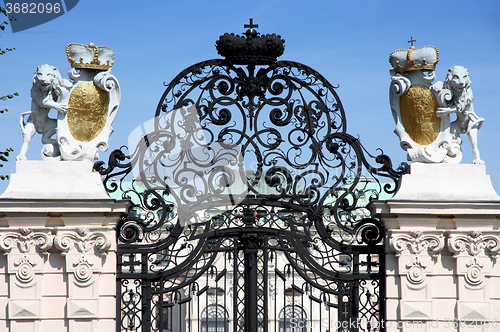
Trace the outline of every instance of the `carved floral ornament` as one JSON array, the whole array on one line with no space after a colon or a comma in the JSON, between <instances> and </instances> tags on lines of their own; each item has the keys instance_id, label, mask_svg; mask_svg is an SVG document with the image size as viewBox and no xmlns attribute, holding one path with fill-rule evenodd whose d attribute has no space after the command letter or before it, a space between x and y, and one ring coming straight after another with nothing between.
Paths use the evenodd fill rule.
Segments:
<instances>
[{"instance_id":1,"label":"carved floral ornament","mask_svg":"<svg viewBox=\"0 0 500 332\"><path fill-rule=\"evenodd\" d=\"M490 257L494 260L496 260L496 256L500 250L500 236L496 234L484 234L480 231L472 230L466 233L450 233L448 240L448 249L453 253L455 258L459 257L462 254L473 257L464 265L467 267L467 271L464 277L468 284L472 286L481 286L485 277L483 269L484 265L477 256L485 255Z\"/></svg>"},{"instance_id":2,"label":"carved floral ornament","mask_svg":"<svg viewBox=\"0 0 500 332\"><path fill-rule=\"evenodd\" d=\"M459 256L462 252L466 252L469 256L477 256L484 251L486 255L496 259L496 256L500 250L500 236L491 234L484 234L480 231L472 230L465 234L450 233L448 240L448 249L453 253L455 258Z\"/></svg>"},{"instance_id":3,"label":"carved floral ornament","mask_svg":"<svg viewBox=\"0 0 500 332\"><path fill-rule=\"evenodd\" d=\"M53 236L50 232L46 231L34 231L28 228L19 228L18 232L14 231L8 232L0 236L0 248L7 254L11 252L16 246L20 253L29 253L33 248L37 247L42 254L46 255L48 250L52 247L53 241Z\"/></svg>"},{"instance_id":4,"label":"carved floral ornament","mask_svg":"<svg viewBox=\"0 0 500 332\"><path fill-rule=\"evenodd\" d=\"M445 244L444 240L444 236L442 233L436 234L425 234L421 231L410 231L407 233L393 233L390 238L390 244L392 251L394 251L398 257L407 249L411 254L418 255L426 249L432 257L436 258L443 249Z\"/></svg>"},{"instance_id":5,"label":"carved floral ornament","mask_svg":"<svg viewBox=\"0 0 500 332\"><path fill-rule=\"evenodd\" d=\"M496 234L483 234L483 232L476 230L471 230L470 232L458 233L453 232L448 235L447 242L447 247L449 251L453 253L456 259L461 253L465 253L470 256L477 256L485 250L485 254L495 259L500 249L500 236ZM437 257L444 247L444 235L441 233L425 233L422 231L410 231L406 232L392 232L390 239L390 248L399 258L405 250L414 255L418 255L426 249L433 258Z\"/></svg>"},{"instance_id":6,"label":"carved floral ornament","mask_svg":"<svg viewBox=\"0 0 500 332\"><path fill-rule=\"evenodd\" d=\"M401 256L404 251L408 251L413 255L411 263L406 265L407 272L406 276L409 283L415 286L423 285L426 278L426 273L425 271L427 266L420 258L419 256L425 249L433 259L436 259L437 257L443 249L445 244L443 233L433 234L425 234L421 231L408 231L410 232L391 234L390 241L391 250L395 252L397 257Z\"/></svg>"},{"instance_id":7,"label":"carved floral ornament","mask_svg":"<svg viewBox=\"0 0 500 332\"><path fill-rule=\"evenodd\" d=\"M483 269L484 265L477 256L486 255L494 259L500 250L500 236L495 234L484 234L480 231L472 230L468 232L458 233L449 233L447 240L447 247L449 251L453 253L454 259L462 255L472 257L465 265L467 269L465 275L465 279L468 284L473 287L481 287L485 277ZM435 259L443 249L445 243L443 234L425 234L421 231L410 231L403 233L392 233L390 239L390 245L392 250L399 257L406 251L413 255L411 263L406 264L408 281L415 286L423 284L426 276L425 272L426 266L421 260L419 255L425 250Z\"/></svg>"},{"instance_id":8,"label":"carved floral ornament","mask_svg":"<svg viewBox=\"0 0 500 332\"><path fill-rule=\"evenodd\" d=\"M65 232L59 232L54 239L54 244L56 248L62 251L61 255L66 255L72 248L76 248L79 253L86 253L93 248L97 248L104 257L111 246L111 242L106 234L102 232L93 232L84 227L77 227L75 231Z\"/></svg>"},{"instance_id":9,"label":"carved floral ornament","mask_svg":"<svg viewBox=\"0 0 500 332\"><path fill-rule=\"evenodd\" d=\"M83 227L77 227L75 230L58 231L55 236L49 231L45 230L41 231L28 228L20 228L16 231L10 231L0 235L0 250L2 250L7 254L11 253L16 247L19 253L29 254L36 247L43 255L47 255L49 250L54 246L58 250L62 251L61 255L66 255L73 247L80 253L86 253L95 247L102 255L106 255L111 246L111 242L105 232L95 232Z\"/></svg>"}]
</instances>

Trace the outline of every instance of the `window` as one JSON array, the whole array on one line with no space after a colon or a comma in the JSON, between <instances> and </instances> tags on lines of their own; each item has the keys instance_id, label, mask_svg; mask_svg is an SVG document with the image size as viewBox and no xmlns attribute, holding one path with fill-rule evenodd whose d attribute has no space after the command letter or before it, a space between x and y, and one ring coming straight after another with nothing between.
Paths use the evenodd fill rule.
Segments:
<instances>
[{"instance_id":1,"label":"window","mask_svg":"<svg viewBox=\"0 0 500 332\"><path fill-rule=\"evenodd\" d=\"M339 263L341 267L351 267L352 257L350 255L342 254L340 255L339 256Z\"/></svg>"},{"instance_id":2,"label":"window","mask_svg":"<svg viewBox=\"0 0 500 332\"><path fill-rule=\"evenodd\" d=\"M257 326L257 332L263 332L264 330L263 326L264 324L264 310L262 306L260 305L258 305L257 314L258 325ZM245 326L245 320L241 318L239 326Z\"/></svg>"},{"instance_id":3,"label":"window","mask_svg":"<svg viewBox=\"0 0 500 332\"><path fill-rule=\"evenodd\" d=\"M292 287L285 289L285 296L302 296L303 293L296 289Z\"/></svg>"},{"instance_id":4,"label":"window","mask_svg":"<svg viewBox=\"0 0 500 332\"><path fill-rule=\"evenodd\" d=\"M163 308L162 315L162 332L171 332L172 330L172 305L168 306L164 306Z\"/></svg>"},{"instance_id":5,"label":"window","mask_svg":"<svg viewBox=\"0 0 500 332\"><path fill-rule=\"evenodd\" d=\"M307 332L308 323L307 320L307 314L303 308L298 305L287 305L280 311L279 316L279 332Z\"/></svg>"},{"instance_id":6,"label":"window","mask_svg":"<svg viewBox=\"0 0 500 332\"><path fill-rule=\"evenodd\" d=\"M208 305L202 312L200 318L201 322L200 323L202 332L224 332L229 331L229 315L226 309L221 305Z\"/></svg>"},{"instance_id":7,"label":"window","mask_svg":"<svg viewBox=\"0 0 500 332\"><path fill-rule=\"evenodd\" d=\"M156 260L152 263L161 268L162 267L169 265L170 261L169 257L169 253L167 249L163 249L165 250L162 250L156 254Z\"/></svg>"},{"instance_id":8,"label":"window","mask_svg":"<svg viewBox=\"0 0 500 332\"><path fill-rule=\"evenodd\" d=\"M220 288L216 288L212 287L207 290L207 295L212 296L223 296L224 294L224 289Z\"/></svg>"}]
</instances>

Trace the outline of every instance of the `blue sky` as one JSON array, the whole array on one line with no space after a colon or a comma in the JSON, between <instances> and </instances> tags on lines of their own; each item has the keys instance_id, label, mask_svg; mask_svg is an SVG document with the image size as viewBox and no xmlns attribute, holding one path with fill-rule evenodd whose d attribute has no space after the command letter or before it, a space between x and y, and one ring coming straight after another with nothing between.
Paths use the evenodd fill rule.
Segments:
<instances>
[{"instance_id":1,"label":"blue sky","mask_svg":"<svg viewBox=\"0 0 500 332\"><path fill-rule=\"evenodd\" d=\"M185 68L200 61L219 57L214 42L225 32L244 33L243 25L251 18L259 25L258 32L280 34L286 41L283 59L304 63L317 70L334 85L346 111L348 132L359 137L367 149L374 153L379 147L392 158L394 165L406 160L406 154L399 146L399 140L393 132L395 125L390 111L388 90L390 81L388 56L393 50L409 47L408 40L412 37L417 40L415 47L432 45L438 48L441 57L436 69L437 80L444 80L447 69L454 65L462 65L470 69L476 114L486 119L479 133L479 148L496 190L500 192L500 85L498 81L500 45L500 0L452 0L407 2L403 1L354 0L350 1L328 0L293 1L289 0L253 1L131 1L81 0L73 10L55 20L22 32L12 33L9 28L0 33L0 47L16 47L16 51L0 56L0 94L18 92L21 96L0 104L11 111L0 116L0 148L12 147L16 152L0 173L7 174L15 172L15 158L23 142L19 124L20 113L30 110L30 92L33 74L37 66L45 63L57 66L65 78L70 66L64 50L69 43L105 45L115 49L115 62L112 72L121 83L122 102L113 126L115 131L110 140L110 151L127 143L128 135L139 125L153 117L159 100L167 83ZM40 134L33 138L27 157L31 160L40 160ZM464 163L470 163L473 158L468 140L463 136ZM0 180L0 194L9 182ZM101 153L100 159L107 161L107 153Z\"/></svg>"}]
</instances>

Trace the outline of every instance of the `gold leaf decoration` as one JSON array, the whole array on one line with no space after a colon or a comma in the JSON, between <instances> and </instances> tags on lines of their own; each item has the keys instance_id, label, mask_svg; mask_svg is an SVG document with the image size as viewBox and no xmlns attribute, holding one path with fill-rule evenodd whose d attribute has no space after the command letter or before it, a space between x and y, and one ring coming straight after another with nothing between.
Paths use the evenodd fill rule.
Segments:
<instances>
[{"instance_id":1,"label":"gold leaf decoration","mask_svg":"<svg viewBox=\"0 0 500 332\"><path fill-rule=\"evenodd\" d=\"M403 125L406 131L412 140L421 145L427 145L432 143L437 137L440 131L440 126L441 120L436 114L436 112L438 105L437 99L430 89L422 85L412 85L400 98L400 112Z\"/></svg>"},{"instance_id":2,"label":"gold leaf decoration","mask_svg":"<svg viewBox=\"0 0 500 332\"><path fill-rule=\"evenodd\" d=\"M96 138L103 130L107 120L109 103L109 97L107 92L96 87L93 81L88 81L80 84L72 91L69 101L67 117L68 125L71 134L77 141L84 142L89 142Z\"/></svg>"}]
</instances>

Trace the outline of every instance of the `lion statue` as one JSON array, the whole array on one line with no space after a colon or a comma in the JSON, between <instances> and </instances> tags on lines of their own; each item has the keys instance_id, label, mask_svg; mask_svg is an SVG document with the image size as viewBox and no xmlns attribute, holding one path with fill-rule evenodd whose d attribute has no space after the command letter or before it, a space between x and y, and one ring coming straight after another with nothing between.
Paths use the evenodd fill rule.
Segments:
<instances>
[{"instance_id":1,"label":"lion statue","mask_svg":"<svg viewBox=\"0 0 500 332\"><path fill-rule=\"evenodd\" d=\"M44 145L43 154L48 157L57 157L59 153L57 142L52 136L56 134L57 120L48 117L50 109L55 109L62 113L66 113L68 108L67 101L72 84L69 80L63 79L57 68L47 64L38 66L33 79L33 85L31 91L31 96L32 100L31 107L31 111L22 113L20 121L23 137L23 142L20 153L16 159L19 160L26 160L26 155L30 141L36 132L42 135L41 141ZM26 121L25 120L25 115L29 115ZM62 102L57 102L60 97Z\"/></svg>"},{"instance_id":2,"label":"lion statue","mask_svg":"<svg viewBox=\"0 0 500 332\"><path fill-rule=\"evenodd\" d=\"M444 90L447 95L446 99L449 104L445 107L437 107L436 115L440 117L454 113L457 115L457 119L451 124L452 133L458 137L461 134L467 134L471 145L474 157L473 164L485 164L480 158L477 141L477 131L482 125L484 119L477 116L474 111L473 104L473 96L471 88L471 82L468 69L462 66L453 66L448 71L445 82L438 82L431 87L436 92L443 93Z\"/></svg>"}]
</instances>

